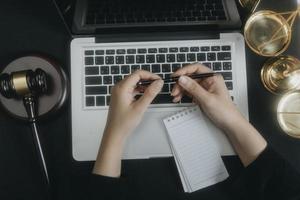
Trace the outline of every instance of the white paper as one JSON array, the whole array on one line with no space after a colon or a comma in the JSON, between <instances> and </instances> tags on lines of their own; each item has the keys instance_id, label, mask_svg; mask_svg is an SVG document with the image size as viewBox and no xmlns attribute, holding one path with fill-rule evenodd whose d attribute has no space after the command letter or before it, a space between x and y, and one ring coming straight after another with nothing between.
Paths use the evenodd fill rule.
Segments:
<instances>
[{"instance_id":1,"label":"white paper","mask_svg":"<svg viewBox=\"0 0 300 200\"><path fill-rule=\"evenodd\" d=\"M164 118L164 123L167 129L170 144L180 176L185 192L192 192L217 183L224 180L228 177L228 173L226 169L214 140L207 125L207 122L198 107L192 107L165 119Z\"/></svg>"}]
</instances>

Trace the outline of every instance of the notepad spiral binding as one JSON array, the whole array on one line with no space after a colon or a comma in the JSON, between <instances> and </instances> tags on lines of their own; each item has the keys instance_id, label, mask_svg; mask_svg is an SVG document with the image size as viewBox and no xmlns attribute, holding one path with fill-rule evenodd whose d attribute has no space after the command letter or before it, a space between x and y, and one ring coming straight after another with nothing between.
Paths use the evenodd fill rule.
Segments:
<instances>
[{"instance_id":1,"label":"notepad spiral binding","mask_svg":"<svg viewBox=\"0 0 300 200\"><path fill-rule=\"evenodd\" d=\"M199 107L197 106L193 106L195 107L191 107L183 109L184 110L179 111L170 117L168 118L167 119L168 122L175 120L179 118L187 115L191 113L195 112L199 110Z\"/></svg>"}]
</instances>

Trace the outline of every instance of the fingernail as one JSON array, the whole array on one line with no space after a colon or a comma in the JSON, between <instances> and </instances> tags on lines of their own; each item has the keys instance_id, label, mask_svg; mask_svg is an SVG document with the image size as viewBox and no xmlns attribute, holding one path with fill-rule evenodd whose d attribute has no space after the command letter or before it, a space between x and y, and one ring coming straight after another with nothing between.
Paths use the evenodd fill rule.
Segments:
<instances>
[{"instance_id":1,"label":"fingernail","mask_svg":"<svg viewBox=\"0 0 300 200\"><path fill-rule=\"evenodd\" d=\"M183 85L187 83L187 81L188 81L186 77L182 76L179 78L179 83L183 84Z\"/></svg>"}]
</instances>

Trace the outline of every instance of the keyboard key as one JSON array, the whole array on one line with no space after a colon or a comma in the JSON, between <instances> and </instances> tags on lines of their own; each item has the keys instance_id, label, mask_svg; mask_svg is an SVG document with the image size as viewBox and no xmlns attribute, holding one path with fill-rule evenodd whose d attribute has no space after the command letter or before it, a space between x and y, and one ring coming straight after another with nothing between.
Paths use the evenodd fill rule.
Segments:
<instances>
[{"instance_id":1,"label":"keyboard key","mask_svg":"<svg viewBox=\"0 0 300 200\"><path fill-rule=\"evenodd\" d=\"M158 64L153 64L152 67L152 73L160 73L161 69L160 71L160 65Z\"/></svg>"},{"instance_id":2,"label":"keyboard key","mask_svg":"<svg viewBox=\"0 0 300 200\"><path fill-rule=\"evenodd\" d=\"M102 75L107 74L109 74L109 67L107 66L101 66L100 68L100 72Z\"/></svg>"},{"instance_id":3,"label":"keyboard key","mask_svg":"<svg viewBox=\"0 0 300 200\"><path fill-rule=\"evenodd\" d=\"M178 48L174 47L170 48L169 47L169 51L170 53L177 52L178 52Z\"/></svg>"},{"instance_id":4,"label":"keyboard key","mask_svg":"<svg viewBox=\"0 0 300 200\"><path fill-rule=\"evenodd\" d=\"M177 62L185 62L186 61L185 58L185 54L177 54Z\"/></svg>"},{"instance_id":5,"label":"keyboard key","mask_svg":"<svg viewBox=\"0 0 300 200\"><path fill-rule=\"evenodd\" d=\"M190 51L193 52L199 52L199 47L190 47Z\"/></svg>"},{"instance_id":6,"label":"keyboard key","mask_svg":"<svg viewBox=\"0 0 300 200\"><path fill-rule=\"evenodd\" d=\"M95 98L93 96L90 96L86 97L86 106L95 106Z\"/></svg>"},{"instance_id":7,"label":"keyboard key","mask_svg":"<svg viewBox=\"0 0 300 200\"><path fill-rule=\"evenodd\" d=\"M103 83L106 84L112 84L112 76L104 76L103 79Z\"/></svg>"},{"instance_id":8,"label":"keyboard key","mask_svg":"<svg viewBox=\"0 0 300 200\"><path fill-rule=\"evenodd\" d=\"M85 65L94 65L94 58L92 57L85 57Z\"/></svg>"},{"instance_id":9,"label":"keyboard key","mask_svg":"<svg viewBox=\"0 0 300 200\"><path fill-rule=\"evenodd\" d=\"M196 55L194 53L191 53L187 54L187 60L188 62L192 62L196 61Z\"/></svg>"},{"instance_id":10,"label":"keyboard key","mask_svg":"<svg viewBox=\"0 0 300 200\"><path fill-rule=\"evenodd\" d=\"M145 56L143 55L137 55L136 58L136 63L145 63Z\"/></svg>"},{"instance_id":11,"label":"keyboard key","mask_svg":"<svg viewBox=\"0 0 300 200\"><path fill-rule=\"evenodd\" d=\"M104 55L104 50L97 50L95 51L96 55Z\"/></svg>"},{"instance_id":12,"label":"keyboard key","mask_svg":"<svg viewBox=\"0 0 300 200\"><path fill-rule=\"evenodd\" d=\"M124 49L117 49L117 54L125 54L126 52L126 50Z\"/></svg>"},{"instance_id":13,"label":"keyboard key","mask_svg":"<svg viewBox=\"0 0 300 200\"><path fill-rule=\"evenodd\" d=\"M222 66L220 62L214 62L213 65L213 69L214 71L218 71L222 70Z\"/></svg>"},{"instance_id":14,"label":"keyboard key","mask_svg":"<svg viewBox=\"0 0 300 200\"><path fill-rule=\"evenodd\" d=\"M184 95L181 100L181 103L192 103L193 101L191 97Z\"/></svg>"},{"instance_id":15,"label":"keyboard key","mask_svg":"<svg viewBox=\"0 0 300 200\"><path fill-rule=\"evenodd\" d=\"M175 54L167 54L167 62L175 62Z\"/></svg>"},{"instance_id":16,"label":"keyboard key","mask_svg":"<svg viewBox=\"0 0 300 200\"><path fill-rule=\"evenodd\" d=\"M177 70L181 68L181 65L177 63L173 64L172 65L172 72L176 72Z\"/></svg>"},{"instance_id":17,"label":"keyboard key","mask_svg":"<svg viewBox=\"0 0 300 200\"><path fill-rule=\"evenodd\" d=\"M231 70L232 68L232 63L230 62L223 62L223 70Z\"/></svg>"},{"instance_id":18,"label":"keyboard key","mask_svg":"<svg viewBox=\"0 0 300 200\"><path fill-rule=\"evenodd\" d=\"M102 56L96 56L95 59L96 65L103 65L104 63L104 57Z\"/></svg>"},{"instance_id":19,"label":"keyboard key","mask_svg":"<svg viewBox=\"0 0 300 200\"><path fill-rule=\"evenodd\" d=\"M227 45L226 46L222 46L222 51L230 51L231 50L231 46Z\"/></svg>"},{"instance_id":20,"label":"keyboard key","mask_svg":"<svg viewBox=\"0 0 300 200\"><path fill-rule=\"evenodd\" d=\"M116 75L118 76L114 76L113 79L114 84L116 84L122 80L123 79L121 75Z\"/></svg>"},{"instance_id":21,"label":"keyboard key","mask_svg":"<svg viewBox=\"0 0 300 200\"><path fill-rule=\"evenodd\" d=\"M96 106L105 106L105 96L96 96Z\"/></svg>"},{"instance_id":22,"label":"keyboard key","mask_svg":"<svg viewBox=\"0 0 300 200\"><path fill-rule=\"evenodd\" d=\"M165 55L163 54L158 54L157 53L156 58L157 63L164 63L165 61Z\"/></svg>"},{"instance_id":23,"label":"keyboard key","mask_svg":"<svg viewBox=\"0 0 300 200\"><path fill-rule=\"evenodd\" d=\"M116 64L124 64L125 60L124 56L116 56Z\"/></svg>"},{"instance_id":24,"label":"keyboard key","mask_svg":"<svg viewBox=\"0 0 300 200\"><path fill-rule=\"evenodd\" d=\"M86 50L85 53L85 55L94 55L94 51L92 50Z\"/></svg>"},{"instance_id":25,"label":"keyboard key","mask_svg":"<svg viewBox=\"0 0 300 200\"><path fill-rule=\"evenodd\" d=\"M115 50L113 49L108 49L107 51L106 49L106 54L109 55L114 55L115 54Z\"/></svg>"},{"instance_id":26,"label":"keyboard key","mask_svg":"<svg viewBox=\"0 0 300 200\"><path fill-rule=\"evenodd\" d=\"M140 70L140 65L132 65L131 68L131 73L136 72L134 71Z\"/></svg>"},{"instance_id":27,"label":"keyboard key","mask_svg":"<svg viewBox=\"0 0 300 200\"><path fill-rule=\"evenodd\" d=\"M119 74L120 72L119 66L111 66L111 74Z\"/></svg>"},{"instance_id":28,"label":"keyboard key","mask_svg":"<svg viewBox=\"0 0 300 200\"><path fill-rule=\"evenodd\" d=\"M165 78L166 79L170 79L171 77L171 73L166 73L164 74Z\"/></svg>"},{"instance_id":29,"label":"keyboard key","mask_svg":"<svg viewBox=\"0 0 300 200\"><path fill-rule=\"evenodd\" d=\"M189 50L189 48L187 47L181 47L180 50L180 52L188 52Z\"/></svg>"},{"instance_id":30,"label":"keyboard key","mask_svg":"<svg viewBox=\"0 0 300 200\"><path fill-rule=\"evenodd\" d=\"M94 95L103 94L107 94L107 86L87 86L86 89L86 94L89 95Z\"/></svg>"},{"instance_id":31,"label":"keyboard key","mask_svg":"<svg viewBox=\"0 0 300 200\"><path fill-rule=\"evenodd\" d=\"M163 93L169 93L170 92L169 88L169 84L164 84L161 91Z\"/></svg>"},{"instance_id":32,"label":"keyboard key","mask_svg":"<svg viewBox=\"0 0 300 200\"><path fill-rule=\"evenodd\" d=\"M128 65L122 65L121 68L121 74L129 74L130 72L130 66Z\"/></svg>"},{"instance_id":33,"label":"keyboard key","mask_svg":"<svg viewBox=\"0 0 300 200\"><path fill-rule=\"evenodd\" d=\"M212 46L211 49L211 51L220 51L220 46Z\"/></svg>"},{"instance_id":34,"label":"keyboard key","mask_svg":"<svg viewBox=\"0 0 300 200\"><path fill-rule=\"evenodd\" d=\"M220 52L217 54L218 60L231 60L231 52Z\"/></svg>"},{"instance_id":35,"label":"keyboard key","mask_svg":"<svg viewBox=\"0 0 300 200\"><path fill-rule=\"evenodd\" d=\"M106 96L106 105L109 106L110 104L111 96Z\"/></svg>"},{"instance_id":36,"label":"keyboard key","mask_svg":"<svg viewBox=\"0 0 300 200\"><path fill-rule=\"evenodd\" d=\"M126 58L126 64L134 64L135 62L135 57L132 55L127 55Z\"/></svg>"},{"instance_id":37,"label":"keyboard key","mask_svg":"<svg viewBox=\"0 0 300 200\"><path fill-rule=\"evenodd\" d=\"M221 72L222 76L223 76L224 80L232 80L232 72Z\"/></svg>"},{"instance_id":38,"label":"keyboard key","mask_svg":"<svg viewBox=\"0 0 300 200\"><path fill-rule=\"evenodd\" d=\"M210 47L208 46L203 46L202 48L201 46L201 51L207 52L205 51L210 51Z\"/></svg>"},{"instance_id":39,"label":"keyboard key","mask_svg":"<svg viewBox=\"0 0 300 200\"><path fill-rule=\"evenodd\" d=\"M167 53L168 51L168 49L166 48L159 48L159 53Z\"/></svg>"},{"instance_id":40,"label":"keyboard key","mask_svg":"<svg viewBox=\"0 0 300 200\"><path fill-rule=\"evenodd\" d=\"M171 72L171 65L169 64L162 64L162 72Z\"/></svg>"},{"instance_id":41,"label":"keyboard key","mask_svg":"<svg viewBox=\"0 0 300 200\"><path fill-rule=\"evenodd\" d=\"M231 82L226 81L225 83L228 90L233 90L233 83Z\"/></svg>"},{"instance_id":42,"label":"keyboard key","mask_svg":"<svg viewBox=\"0 0 300 200\"><path fill-rule=\"evenodd\" d=\"M197 61L206 61L206 54L204 53L197 53Z\"/></svg>"},{"instance_id":43,"label":"keyboard key","mask_svg":"<svg viewBox=\"0 0 300 200\"><path fill-rule=\"evenodd\" d=\"M157 53L157 49L155 48L149 48L148 51L148 53Z\"/></svg>"},{"instance_id":44,"label":"keyboard key","mask_svg":"<svg viewBox=\"0 0 300 200\"><path fill-rule=\"evenodd\" d=\"M99 73L99 67L86 67L85 70L85 74L88 75L98 75Z\"/></svg>"},{"instance_id":45,"label":"keyboard key","mask_svg":"<svg viewBox=\"0 0 300 200\"><path fill-rule=\"evenodd\" d=\"M127 54L136 54L136 49L127 49Z\"/></svg>"},{"instance_id":46,"label":"keyboard key","mask_svg":"<svg viewBox=\"0 0 300 200\"><path fill-rule=\"evenodd\" d=\"M114 56L106 56L105 58L105 62L107 65L112 64L114 64Z\"/></svg>"},{"instance_id":47,"label":"keyboard key","mask_svg":"<svg viewBox=\"0 0 300 200\"><path fill-rule=\"evenodd\" d=\"M113 93L112 92L113 86L108 86L109 88L109 94Z\"/></svg>"},{"instance_id":48,"label":"keyboard key","mask_svg":"<svg viewBox=\"0 0 300 200\"><path fill-rule=\"evenodd\" d=\"M93 77L85 77L85 84L88 85L98 85L102 84L102 77L100 76L97 76Z\"/></svg>"},{"instance_id":49,"label":"keyboard key","mask_svg":"<svg viewBox=\"0 0 300 200\"><path fill-rule=\"evenodd\" d=\"M149 63L155 63L155 55L146 55L146 62Z\"/></svg>"},{"instance_id":50,"label":"keyboard key","mask_svg":"<svg viewBox=\"0 0 300 200\"><path fill-rule=\"evenodd\" d=\"M203 65L211 69L212 68L212 64L208 62L204 62L206 63L203 63Z\"/></svg>"},{"instance_id":51,"label":"keyboard key","mask_svg":"<svg viewBox=\"0 0 300 200\"><path fill-rule=\"evenodd\" d=\"M143 49L145 48L141 49L138 49L138 53L140 54L144 54L147 53L147 49Z\"/></svg>"},{"instance_id":52,"label":"keyboard key","mask_svg":"<svg viewBox=\"0 0 300 200\"><path fill-rule=\"evenodd\" d=\"M207 60L210 61L215 61L216 59L216 54L214 53L207 53Z\"/></svg>"},{"instance_id":53,"label":"keyboard key","mask_svg":"<svg viewBox=\"0 0 300 200\"><path fill-rule=\"evenodd\" d=\"M142 65L141 68L143 70L151 72L150 71L150 65Z\"/></svg>"},{"instance_id":54,"label":"keyboard key","mask_svg":"<svg viewBox=\"0 0 300 200\"><path fill-rule=\"evenodd\" d=\"M152 102L152 104L164 104L173 103L172 101L173 97L168 94L158 94Z\"/></svg>"}]
</instances>

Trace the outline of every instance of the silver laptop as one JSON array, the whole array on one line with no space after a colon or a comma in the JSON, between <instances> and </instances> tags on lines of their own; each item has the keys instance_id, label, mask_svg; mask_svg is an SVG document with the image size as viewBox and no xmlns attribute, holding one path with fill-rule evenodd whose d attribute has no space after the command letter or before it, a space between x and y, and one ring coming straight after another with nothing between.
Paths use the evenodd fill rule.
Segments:
<instances>
[{"instance_id":1,"label":"silver laptop","mask_svg":"<svg viewBox=\"0 0 300 200\"><path fill-rule=\"evenodd\" d=\"M180 68L192 63L199 62L215 71L221 72L234 102L244 116L248 119L248 108L247 87L244 40L243 36L237 32L241 24L234 0L153 0L149 1L127 0L71 0L63 1L54 1L70 33L73 37L70 46L71 54L71 86L72 120L72 150L74 159L80 161L95 160L102 136L106 121L112 87L128 75L139 69L147 70L162 77L167 77ZM173 104L170 95L174 83L164 84L162 91L152 103L146 113L142 122L128 140L123 157L125 159L132 159L171 156L171 152L162 119L188 106L193 106L190 98L184 97L179 104ZM225 136L213 126L209 126L218 143L219 149L222 155L233 155L234 151Z\"/></svg>"}]
</instances>

